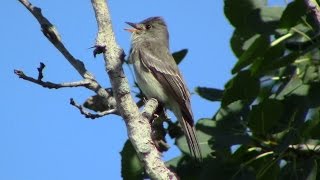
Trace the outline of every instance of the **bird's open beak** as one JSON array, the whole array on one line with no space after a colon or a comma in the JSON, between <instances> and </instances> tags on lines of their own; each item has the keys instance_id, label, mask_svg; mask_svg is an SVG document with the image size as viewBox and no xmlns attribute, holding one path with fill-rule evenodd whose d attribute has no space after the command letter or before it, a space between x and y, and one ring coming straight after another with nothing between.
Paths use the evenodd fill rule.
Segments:
<instances>
[{"instance_id":1,"label":"bird's open beak","mask_svg":"<svg viewBox=\"0 0 320 180\"><path fill-rule=\"evenodd\" d=\"M137 24L136 23L126 22L126 23L132 27L134 28L126 28L125 30L131 33L135 32L139 30L141 30L141 28L137 26Z\"/></svg>"}]
</instances>

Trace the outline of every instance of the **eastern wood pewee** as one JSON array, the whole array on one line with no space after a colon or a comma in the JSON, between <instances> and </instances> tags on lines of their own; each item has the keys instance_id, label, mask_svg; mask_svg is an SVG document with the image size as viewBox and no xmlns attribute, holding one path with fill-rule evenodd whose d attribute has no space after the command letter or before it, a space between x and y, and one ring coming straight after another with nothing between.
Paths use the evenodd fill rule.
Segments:
<instances>
[{"instance_id":1,"label":"eastern wood pewee","mask_svg":"<svg viewBox=\"0 0 320 180\"><path fill-rule=\"evenodd\" d=\"M131 50L129 58L129 62L133 64L136 80L143 93L149 98L155 98L167 108L173 111L184 131L190 151L192 156L199 160L202 158L199 144L194 127L193 115L190 103L190 94L174 59L169 50L169 36L166 24L162 18L158 17L152 17L147 19L146 19L139 23L134 23L126 22L134 28L126 30L132 33L131 40Z\"/></svg>"}]
</instances>

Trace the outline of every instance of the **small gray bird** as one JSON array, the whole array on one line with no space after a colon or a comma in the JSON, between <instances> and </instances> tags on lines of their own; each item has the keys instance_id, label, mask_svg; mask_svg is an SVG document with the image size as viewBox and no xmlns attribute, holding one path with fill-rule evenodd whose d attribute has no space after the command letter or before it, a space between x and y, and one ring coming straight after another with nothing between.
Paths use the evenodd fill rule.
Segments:
<instances>
[{"instance_id":1,"label":"small gray bird","mask_svg":"<svg viewBox=\"0 0 320 180\"><path fill-rule=\"evenodd\" d=\"M190 94L175 61L170 52L169 47L169 35L166 24L162 18L158 17L151 17L139 23L135 23L125 22L134 28L126 30L132 33L131 40L131 51L129 57L129 62L133 64L136 80L143 93L149 98L155 98L167 108L173 111L184 131L191 154L195 158L201 162L202 158L199 144L194 127L193 115L190 103Z\"/></svg>"}]
</instances>

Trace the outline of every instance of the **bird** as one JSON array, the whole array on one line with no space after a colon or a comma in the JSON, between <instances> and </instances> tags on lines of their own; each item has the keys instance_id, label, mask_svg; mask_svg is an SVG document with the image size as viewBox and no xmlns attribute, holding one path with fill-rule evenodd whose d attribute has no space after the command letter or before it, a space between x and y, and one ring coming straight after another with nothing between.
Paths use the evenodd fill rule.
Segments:
<instances>
[{"instance_id":1,"label":"bird","mask_svg":"<svg viewBox=\"0 0 320 180\"><path fill-rule=\"evenodd\" d=\"M158 16L148 18L138 23L126 22L131 28L124 29L131 33L131 48L128 60L131 65L132 63L137 84L147 98L147 99L154 98L167 109L171 110L178 120L186 137L191 156L198 161L202 161L202 155L194 124L194 119L190 99L190 93L179 69L169 49L169 34L167 26L163 18Z\"/></svg>"}]
</instances>

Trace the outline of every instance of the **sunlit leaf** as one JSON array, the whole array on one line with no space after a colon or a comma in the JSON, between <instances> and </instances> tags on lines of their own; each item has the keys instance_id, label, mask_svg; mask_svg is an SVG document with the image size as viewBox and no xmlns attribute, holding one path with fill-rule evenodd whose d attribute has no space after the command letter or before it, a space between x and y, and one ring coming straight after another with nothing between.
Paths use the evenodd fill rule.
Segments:
<instances>
[{"instance_id":1,"label":"sunlit leaf","mask_svg":"<svg viewBox=\"0 0 320 180\"><path fill-rule=\"evenodd\" d=\"M280 22L280 18L284 9L283 7L271 7L265 6L258 9L253 10L249 15L247 18L247 26L249 26L251 30L257 33L262 34L270 34L274 33Z\"/></svg>"}]
</instances>

